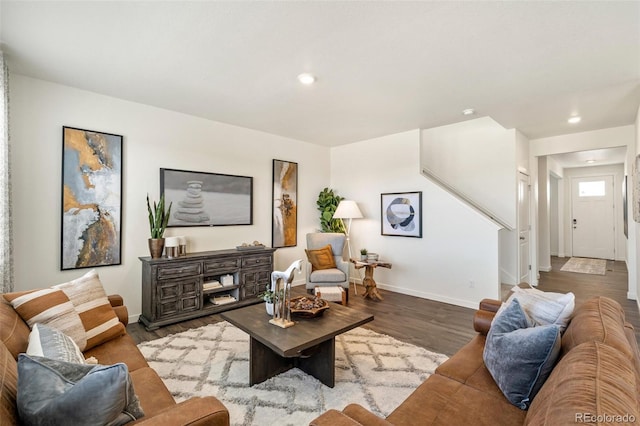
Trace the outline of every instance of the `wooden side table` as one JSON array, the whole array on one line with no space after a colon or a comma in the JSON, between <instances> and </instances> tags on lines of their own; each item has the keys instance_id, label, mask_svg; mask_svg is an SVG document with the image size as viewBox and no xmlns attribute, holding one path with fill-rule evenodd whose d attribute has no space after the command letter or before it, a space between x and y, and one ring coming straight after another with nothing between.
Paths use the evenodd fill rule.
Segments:
<instances>
[{"instance_id":1,"label":"wooden side table","mask_svg":"<svg viewBox=\"0 0 640 426\"><path fill-rule=\"evenodd\" d=\"M363 280L363 284L365 288L364 298L371 298L372 300L379 301L383 300L383 298L378 291L376 282L373 278L374 271L376 267L382 267L391 269L392 265L391 263L379 261L362 261L354 259L349 259L354 265L355 269L365 268L365 276Z\"/></svg>"}]
</instances>

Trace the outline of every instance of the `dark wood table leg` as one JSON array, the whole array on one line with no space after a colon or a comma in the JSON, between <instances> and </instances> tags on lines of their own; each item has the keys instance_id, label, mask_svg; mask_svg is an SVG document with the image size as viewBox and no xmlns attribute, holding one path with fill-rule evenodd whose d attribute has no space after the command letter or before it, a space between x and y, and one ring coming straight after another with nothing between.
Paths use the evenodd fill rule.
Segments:
<instances>
[{"instance_id":1,"label":"dark wood table leg","mask_svg":"<svg viewBox=\"0 0 640 426\"><path fill-rule=\"evenodd\" d=\"M375 301L379 301L383 300L383 298L378 291L376 282L373 278L373 275L375 267L367 265L365 269L365 276L363 280L363 284L365 287L365 292L363 296L365 298L370 298Z\"/></svg>"},{"instance_id":2,"label":"dark wood table leg","mask_svg":"<svg viewBox=\"0 0 640 426\"><path fill-rule=\"evenodd\" d=\"M305 354L296 359L295 363L297 367L321 381L321 382L332 389L335 385L335 338L332 338L319 344L310 351L309 356L305 358Z\"/></svg>"},{"instance_id":3,"label":"dark wood table leg","mask_svg":"<svg viewBox=\"0 0 640 426\"><path fill-rule=\"evenodd\" d=\"M250 373L249 382L250 386L264 381L276 375L293 368L294 364L293 359L281 357L259 341L251 337L250 340Z\"/></svg>"}]
</instances>

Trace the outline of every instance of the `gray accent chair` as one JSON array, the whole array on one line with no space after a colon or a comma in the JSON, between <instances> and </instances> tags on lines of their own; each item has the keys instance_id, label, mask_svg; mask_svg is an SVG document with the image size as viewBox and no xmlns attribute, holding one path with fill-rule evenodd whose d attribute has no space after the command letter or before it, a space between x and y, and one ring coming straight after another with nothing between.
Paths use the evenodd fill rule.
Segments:
<instances>
[{"instance_id":1,"label":"gray accent chair","mask_svg":"<svg viewBox=\"0 0 640 426\"><path fill-rule=\"evenodd\" d=\"M348 302L349 278L349 269L350 265L348 261L343 260L342 255L346 240L345 234L340 233L310 233L306 235L307 249L312 250L323 248L328 244L332 246L332 251L337 268L313 271L311 263L307 261L306 276L306 286L307 292L312 293L316 286L341 286L345 289L346 295L346 299Z\"/></svg>"}]
</instances>

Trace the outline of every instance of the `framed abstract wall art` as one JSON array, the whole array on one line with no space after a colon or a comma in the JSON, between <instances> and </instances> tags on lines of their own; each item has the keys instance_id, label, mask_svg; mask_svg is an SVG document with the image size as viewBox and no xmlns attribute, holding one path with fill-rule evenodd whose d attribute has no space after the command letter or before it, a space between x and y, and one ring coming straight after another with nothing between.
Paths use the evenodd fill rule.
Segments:
<instances>
[{"instance_id":1,"label":"framed abstract wall art","mask_svg":"<svg viewBox=\"0 0 640 426\"><path fill-rule=\"evenodd\" d=\"M122 201L122 156L123 136L69 127L64 126L63 130L62 191L61 269L64 270L121 264L121 223Z\"/></svg>"},{"instance_id":2,"label":"framed abstract wall art","mask_svg":"<svg viewBox=\"0 0 640 426\"><path fill-rule=\"evenodd\" d=\"M172 203L171 214L167 227L217 226L251 225L253 216L252 201L253 177L160 168L160 190L165 198L165 205Z\"/></svg>"},{"instance_id":3,"label":"framed abstract wall art","mask_svg":"<svg viewBox=\"0 0 640 426\"><path fill-rule=\"evenodd\" d=\"M291 247L297 245L297 189L298 163L273 159L273 166L272 214L272 247Z\"/></svg>"},{"instance_id":4,"label":"framed abstract wall art","mask_svg":"<svg viewBox=\"0 0 640 426\"><path fill-rule=\"evenodd\" d=\"M381 194L381 235L411 237L422 238L422 191L416 192L392 193L385 193Z\"/></svg>"}]
</instances>

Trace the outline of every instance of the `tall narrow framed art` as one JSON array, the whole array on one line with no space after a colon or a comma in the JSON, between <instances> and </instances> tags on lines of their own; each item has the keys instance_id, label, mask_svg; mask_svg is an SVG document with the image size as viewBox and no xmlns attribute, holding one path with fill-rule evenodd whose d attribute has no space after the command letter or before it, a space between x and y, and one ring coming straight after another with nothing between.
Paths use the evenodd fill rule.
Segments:
<instances>
[{"instance_id":1,"label":"tall narrow framed art","mask_svg":"<svg viewBox=\"0 0 640 426\"><path fill-rule=\"evenodd\" d=\"M63 130L62 195L61 270L96 267L121 264L121 223L122 201L122 153L123 137L119 135L64 126Z\"/></svg>"},{"instance_id":2,"label":"tall narrow framed art","mask_svg":"<svg viewBox=\"0 0 640 426\"><path fill-rule=\"evenodd\" d=\"M289 247L297 245L297 197L298 163L274 159L273 164L272 216L272 247Z\"/></svg>"}]
</instances>

